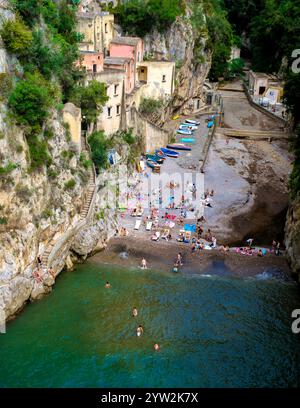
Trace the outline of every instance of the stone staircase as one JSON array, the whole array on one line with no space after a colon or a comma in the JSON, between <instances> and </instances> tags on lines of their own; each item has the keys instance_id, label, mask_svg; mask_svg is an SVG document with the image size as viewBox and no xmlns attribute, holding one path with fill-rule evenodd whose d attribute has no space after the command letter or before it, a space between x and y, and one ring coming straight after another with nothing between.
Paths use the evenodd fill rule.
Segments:
<instances>
[{"instance_id":1,"label":"stone staircase","mask_svg":"<svg viewBox=\"0 0 300 408\"><path fill-rule=\"evenodd\" d=\"M96 175L93 163L89 170L89 179L87 184L87 188L84 200L84 205L80 213L80 217L82 220L86 218L89 212L96 186ZM53 238L42 255L42 267L43 271L47 271L48 267L48 262L49 256L56 242ZM90 148L86 141L86 137L81 137L81 148L82 152L86 152L90 156Z\"/></svg>"}]
</instances>

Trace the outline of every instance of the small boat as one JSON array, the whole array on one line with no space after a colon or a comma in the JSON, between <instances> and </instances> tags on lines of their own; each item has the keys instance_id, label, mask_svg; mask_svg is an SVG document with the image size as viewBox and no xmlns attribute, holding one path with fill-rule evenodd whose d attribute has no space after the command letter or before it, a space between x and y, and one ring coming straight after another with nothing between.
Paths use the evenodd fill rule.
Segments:
<instances>
[{"instance_id":1,"label":"small boat","mask_svg":"<svg viewBox=\"0 0 300 408\"><path fill-rule=\"evenodd\" d=\"M193 131L198 129L198 126L194 125L192 125L187 123L185 124L180 124L179 129L184 129L182 130L186 129L191 130Z\"/></svg>"},{"instance_id":2,"label":"small boat","mask_svg":"<svg viewBox=\"0 0 300 408\"><path fill-rule=\"evenodd\" d=\"M190 151L191 149L192 148L182 143L172 143L174 144L169 144L168 143L167 148L178 150L183 150Z\"/></svg>"},{"instance_id":3,"label":"small boat","mask_svg":"<svg viewBox=\"0 0 300 408\"><path fill-rule=\"evenodd\" d=\"M177 133L183 135L191 135L193 134L191 130L177 130Z\"/></svg>"},{"instance_id":4,"label":"small boat","mask_svg":"<svg viewBox=\"0 0 300 408\"><path fill-rule=\"evenodd\" d=\"M207 128L212 128L214 126L214 122L213 121L210 121L209 123L208 121Z\"/></svg>"},{"instance_id":5,"label":"small boat","mask_svg":"<svg viewBox=\"0 0 300 408\"><path fill-rule=\"evenodd\" d=\"M146 154L146 158L149 160L150 158L150 160L155 162L159 164L162 164L164 162L164 158L154 155L148 154Z\"/></svg>"},{"instance_id":6,"label":"small boat","mask_svg":"<svg viewBox=\"0 0 300 408\"><path fill-rule=\"evenodd\" d=\"M147 160L146 162L147 166L151 168L152 170L156 172L160 172L160 165L155 162L151 160Z\"/></svg>"},{"instance_id":7,"label":"small boat","mask_svg":"<svg viewBox=\"0 0 300 408\"><path fill-rule=\"evenodd\" d=\"M155 150L155 155L161 158L166 159L167 155L160 150L156 149L158 150Z\"/></svg>"},{"instance_id":8,"label":"small boat","mask_svg":"<svg viewBox=\"0 0 300 408\"><path fill-rule=\"evenodd\" d=\"M161 148L161 151L167 155L169 157L177 158L179 154L178 152L165 148Z\"/></svg>"},{"instance_id":9,"label":"small boat","mask_svg":"<svg viewBox=\"0 0 300 408\"><path fill-rule=\"evenodd\" d=\"M193 138L183 138L182 137L181 142L186 143L195 143L195 139Z\"/></svg>"},{"instance_id":10,"label":"small boat","mask_svg":"<svg viewBox=\"0 0 300 408\"><path fill-rule=\"evenodd\" d=\"M200 122L198 121L187 119L184 121L187 123L189 123L193 125L200 125Z\"/></svg>"}]
</instances>

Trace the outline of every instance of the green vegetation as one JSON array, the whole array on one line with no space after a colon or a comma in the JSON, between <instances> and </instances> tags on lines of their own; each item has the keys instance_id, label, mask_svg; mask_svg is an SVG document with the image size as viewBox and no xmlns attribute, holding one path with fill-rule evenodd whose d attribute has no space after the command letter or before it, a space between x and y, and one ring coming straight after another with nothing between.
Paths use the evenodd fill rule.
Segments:
<instances>
[{"instance_id":1,"label":"green vegetation","mask_svg":"<svg viewBox=\"0 0 300 408\"><path fill-rule=\"evenodd\" d=\"M28 51L32 43L32 33L20 19L16 19L15 21L11 20L5 21L0 32L2 38L6 49L10 52L17 55L17 56L22 57L28 54Z\"/></svg>"},{"instance_id":2,"label":"green vegetation","mask_svg":"<svg viewBox=\"0 0 300 408\"><path fill-rule=\"evenodd\" d=\"M290 187L291 197L293 200L299 194L300 188L300 126L299 124L296 130L295 135L295 136L292 141L292 146L295 156L292 173L291 172L289 187Z\"/></svg>"},{"instance_id":3,"label":"green vegetation","mask_svg":"<svg viewBox=\"0 0 300 408\"><path fill-rule=\"evenodd\" d=\"M8 221L7 217L2 217L1 215L0 220L0 225L7 225Z\"/></svg>"},{"instance_id":4,"label":"green vegetation","mask_svg":"<svg viewBox=\"0 0 300 408\"><path fill-rule=\"evenodd\" d=\"M156 27L161 32L168 28L175 20L177 16L181 15L184 11L184 1L180 0L130 0L121 3L112 11L116 16L118 22L122 27L124 31L130 35L137 35L143 37Z\"/></svg>"},{"instance_id":5,"label":"green vegetation","mask_svg":"<svg viewBox=\"0 0 300 408\"><path fill-rule=\"evenodd\" d=\"M124 131L120 132L120 136L124 142L128 144L128 145L132 145L136 142L136 138L133 134L132 132L132 128L131 128L126 131Z\"/></svg>"},{"instance_id":6,"label":"green vegetation","mask_svg":"<svg viewBox=\"0 0 300 408\"><path fill-rule=\"evenodd\" d=\"M76 183L75 179L71 179L67 181L64 186L65 186L65 189L70 190L74 189L74 188L76 184Z\"/></svg>"},{"instance_id":7,"label":"green vegetation","mask_svg":"<svg viewBox=\"0 0 300 408\"><path fill-rule=\"evenodd\" d=\"M50 108L53 100L57 97L57 89L52 84L45 80L43 76L40 73L36 72L34 74L26 73L24 80L18 82L11 94L8 102L10 107L14 114L14 118L19 125L26 125L35 129L35 132L39 132L46 118L48 117Z\"/></svg>"},{"instance_id":8,"label":"green vegetation","mask_svg":"<svg viewBox=\"0 0 300 408\"><path fill-rule=\"evenodd\" d=\"M85 169L87 169L92 166L92 161L88 159L87 154L85 152L81 152L80 157L80 162Z\"/></svg>"},{"instance_id":9,"label":"green vegetation","mask_svg":"<svg viewBox=\"0 0 300 408\"><path fill-rule=\"evenodd\" d=\"M110 142L106 139L103 131L95 131L89 136L88 141L89 144L91 149L92 155L92 159L98 171L101 169L106 168L108 165L108 150L111 146Z\"/></svg>"},{"instance_id":10,"label":"green vegetation","mask_svg":"<svg viewBox=\"0 0 300 408\"><path fill-rule=\"evenodd\" d=\"M163 105L163 102L164 101L151 98L143 98L141 102L139 107L139 111L143 114L148 115L158 111Z\"/></svg>"},{"instance_id":11,"label":"green vegetation","mask_svg":"<svg viewBox=\"0 0 300 408\"><path fill-rule=\"evenodd\" d=\"M108 100L106 91L106 87L104 83L100 83L96 80L92 80L86 87L82 86L78 86L75 88L71 97L71 101L78 106L81 107L83 117L88 125L95 123L100 112L102 112L102 107Z\"/></svg>"},{"instance_id":12,"label":"green vegetation","mask_svg":"<svg viewBox=\"0 0 300 408\"><path fill-rule=\"evenodd\" d=\"M11 172L18 167L16 164L9 162L8 164L2 167L0 167L0 178L4 177L10 173Z\"/></svg>"},{"instance_id":13,"label":"green vegetation","mask_svg":"<svg viewBox=\"0 0 300 408\"><path fill-rule=\"evenodd\" d=\"M32 191L26 186L19 183L19 184L16 185L15 190L17 196L20 200L26 202L27 204L30 200L32 193Z\"/></svg>"},{"instance_id":14,"label":"green vegetation","mask_svg":"<svg viewBox=\"0 0 300 408\"><path fill-rule=\"evenodd\" d=\"M243 71L244 67L245 64L243 59L239 58L235 58L237 59L234 59L228 63L228 69L227 73L228 77L237 76L242 76L244 75Z\"/></svg>"}]
</instances>

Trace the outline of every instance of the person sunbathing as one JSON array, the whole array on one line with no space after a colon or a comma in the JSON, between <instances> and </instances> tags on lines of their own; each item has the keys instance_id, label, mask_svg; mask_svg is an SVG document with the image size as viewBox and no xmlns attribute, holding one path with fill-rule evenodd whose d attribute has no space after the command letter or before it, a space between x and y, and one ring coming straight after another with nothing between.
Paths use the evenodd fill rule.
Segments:
<instances>
[{"instance_id":1,"label":"person sunbathing","mask_svg":"<svg viewBox=\"0 0 300 408\"><path fill-rule=\"evenodd\" d=\"M33 277L35 278L36 282L41 283L43 280L38 270L35 270L33 273Z\"/></svg>"}]
</instances>

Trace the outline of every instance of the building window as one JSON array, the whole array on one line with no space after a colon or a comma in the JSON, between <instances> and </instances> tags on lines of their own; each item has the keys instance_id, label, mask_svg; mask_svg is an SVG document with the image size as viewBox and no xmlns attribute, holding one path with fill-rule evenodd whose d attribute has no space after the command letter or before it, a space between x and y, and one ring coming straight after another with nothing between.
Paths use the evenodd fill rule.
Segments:
<instances>
[{"instance_id":1,"label":"building window","mask_svg":"<svg viewBox=\"0 0 300 408\"><path fill-rule=\"evenodd\" d=\"M108 118L111 118L112 108L110 107L107 108Z\"/></svg>"},{"instance_id":2,"label":"building window","mask_svg":"<svg viewBox=\"0 0 300 408\"><path fill-rule=\"evenodd\" d=\"M166 75L162 75L162 82L166 82Z\"/></svg>"},{"instance_id":3,"label":"building window","mask_svg":"<svg viewBox=\"0 0 300 408\"><path fill-rule=\"evenodd\" d=\"M117 96L118 94L118 84L115 84L114 87L114 95Z\"/></svg>"},{"instance_id":4,"label":"building window","mask_svg":"<svg viewBox=\"0 0 300 408\"><path fill-rule=\"evenodd\" d=\"M116 110L117 111L117 115L120 115L120 105L117 105Z\"/></svg>"},{"instance_id":5,"label":"building window","mask_svg":"<svg viewBox=\"0 0 300 408\"><path fill-rule=\"evenodd\" d=\"M100 37L100 33L97 33L97 38L99 41Z\"/></svg>"},{"instance_id":6,"label":"building window","mask_svg":"<svg viewBox=\"0 0 300 408\"><path fill-rule=\"evenodd\" d=\"M140 52L138 52L138 56L137 61L140 62Z\"/></svg>"},{"instance_id":7,"label":"building window","mask_svg":"<svg viewBox=\"0 0 300 408\"><path fill-rule=\"evenodd\" d=\"M93 72L96 73L97 71L97 64L93 64Z\"/></svg>"},{"instance_id":8,"label":"building window","mask_svg":"<svg viewBox=\"0 0 300 408\"><path fill-rule=\"evenodd\" d=\"M143 69L141 69L141 73L144 73L146 71Z\"/></svg>"},{"instance_id":9,"label":"building window","mask_svg":"<svg viewBox=\"0 0 300 408\"><path fill-rule=\"evenodd\" d=\"M105 23L105 33L108 33L107 27L107 23Z\"/></svg>"},{"instance_id":10,"label":"building window","mask_svg":"<svg viewBox=\"0 0 300 408\"><path fill-rule=\"evenodd\" d=\"M98 56L98 60L100 60L100 56Z\"/></svg>"},{"instance_id":11,"label":"building window","mask_svg":"<svg viewBox=\"0 0 300 408\"><path fill-rule=\"evenodd\" d=\"M200 109L200 99L198 99L197 102L197 109Z\"/></svg>"}]
</instances>

